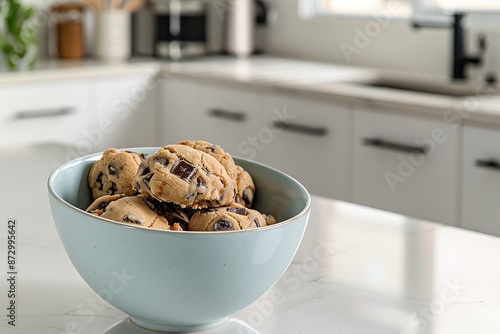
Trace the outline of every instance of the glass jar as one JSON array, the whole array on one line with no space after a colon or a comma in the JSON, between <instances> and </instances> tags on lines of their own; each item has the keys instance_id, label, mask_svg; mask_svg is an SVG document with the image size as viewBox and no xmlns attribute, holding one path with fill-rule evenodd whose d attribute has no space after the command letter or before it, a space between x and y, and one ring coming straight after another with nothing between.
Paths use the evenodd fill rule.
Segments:
<instances>
[{"instance_id":1,"label":"glass jar","mask_svg":"<svg viewBox=\"0 0 500 334\"><path fill-rule=\"evenodd\" d=\"M83 6L75 3L56 4L52 8L55 20L55 34L56 38L57 54L59 58L80 58L85 56L84 29L83 18Z\"/></svg>"}]
</instances>

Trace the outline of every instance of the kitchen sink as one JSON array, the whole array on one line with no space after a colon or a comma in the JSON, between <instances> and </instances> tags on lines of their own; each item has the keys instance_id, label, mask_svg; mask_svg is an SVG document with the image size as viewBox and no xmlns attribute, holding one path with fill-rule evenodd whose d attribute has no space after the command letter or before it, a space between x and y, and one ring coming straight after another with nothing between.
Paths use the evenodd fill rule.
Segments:
<instances>
[{"instance_id":1,"label":"kitchen sink","mask_svg":"<svg viewBox=\"0 0 500 334\"><path fill-rule=\"evenodd\" d=\"M357 82L355 84L366 86L393 89L403 91L407 91L430 94L453 97L483 96L493 94L497 94L497 89L494 87L479 83L472 84L470 83L451 83L435 82L410 80L378 78L373 80Z\"/></svg>"}]
</instances>

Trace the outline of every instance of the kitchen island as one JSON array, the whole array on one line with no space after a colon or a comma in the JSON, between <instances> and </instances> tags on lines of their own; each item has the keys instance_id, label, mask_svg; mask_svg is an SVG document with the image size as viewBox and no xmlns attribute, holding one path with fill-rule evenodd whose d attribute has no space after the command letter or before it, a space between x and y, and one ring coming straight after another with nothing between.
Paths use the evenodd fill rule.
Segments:
<instances>
[{"instance_id":1,"label":"kitchen island","mask_svg":"<svg viewBox=\"0 0 500 334\"><path fill-rule=\"evenodd\" d=\"M279 333L334 333L407 334L424 333L443 334L500 333L500 270L496 259L500 254L500 239L490 236L317 196L313 196L312 211L308 227L300 248L289 268L277 284L257 302L232 316L226 324L205 333L209 334L250 333L270 334ZM90 289L72 266L57 235L49 209L46 182L55 162L64 161L65 147L53 144L0 149L2 191L1 196L1 265L4 275L0 284L0 327L2 333L51 334L61 333L154 334L130 323L125 314L113 308ZM16 261L13 268L8 267L6 239L15 232ZM116 279L126 288L126 273Z\"/></svg>"}]
</instances>

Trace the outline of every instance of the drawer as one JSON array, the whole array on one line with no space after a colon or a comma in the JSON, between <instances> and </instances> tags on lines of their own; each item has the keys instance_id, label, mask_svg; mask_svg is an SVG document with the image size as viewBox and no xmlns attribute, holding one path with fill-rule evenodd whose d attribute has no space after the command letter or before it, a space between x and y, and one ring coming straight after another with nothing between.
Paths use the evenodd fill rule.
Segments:
<instances>
[{"instance_id":1,"label":"drawer","mask_svg":"<svg viewBox=\"0 0 500 334\"><path fill-rule=\"evenodd\" d=\"M289 174L301 182L311 193L343 200L350 200L352 191L352 112L345 105L336 103L330 100L320 100L306 96L295 96L290 93L271 93L266 96L266 108L267 126L259 137L258 145L254 145L254 150L261 149L265 157L266 163Z\"/></svg>"},{"instance_id":2,"label":"drawer","mask_svg":"<svg viewBox=\"0 0 500 334\"><path fill-rule=\"evenodd\" d=\"M354 183L353 198L354 202L419 218L459 226L460 184L461 179L460 170L461 130L437 118L420 118L389 112L358 110L355 115L354 170Z\"/></svg>"},{"instance_id":3,"label":"drawer","mask_svg":"<svg viewBox=\"0 0 500 334\"><path fill-rule=\"evenodd\" d=\"M0 145L4 146L54 141L73 144L85 135L85 130L89 122L88 110L89 88L87 82L77 81L58 81L56 82L45 82L25 84L7 85L0 87L0 101L2 101L0 108Z\"/></svg>"},{"instance_id":4,"label":"drawer","mask_svg":"<svg viewBox=\"0 0 500 334\"><path fill-rule=\"evenodd\" d=\"M202 139L219 145L229 152L234 155L253 159L258 158L247 154L247 144L264 127L263 94L256 91L205 81L197 81L181 78L170 78L162 84L162 110L163 138L165 143L173 143L184 140Z\"/></svg>"},{"instance_id":5,"label":"drawer","mask_svg":"<svg viewBox=\"0 0 500 334\"><path fill-rule=\"evenodd\" d=\"M202 125L199 119L200 110L202 110L202 105L199 98L192 98L199 96L202 86L191 80L178 78L167 78L161 85L160 108L161 112L159 116L161 120L162 128L160 132L161 139L164 145L175 143L184 140L191 140L199 137L198 130Z\"/></svg>"},{"instance_id":6,"label":"drawer","mask_svg":"<svg viewBox=\"0 0 500 334\"><path fill-rule=\"evenodd\" d=\"M264 96L262 92L246 88L239 88L227 85L215 85L211 84L202 87L200 90L200 101L202 105L198 115L198 119L199 137L211 142L221 145L224 149L234 155L246 158L259 160L260 156L253 156L248 154L248 145L264 126Z\"/></svg>"},{"instance_id":7,"label":"drawer","mask_svg":"<svg viewBox=\"0 0 500 334\"><path fill-rule=\"evenodd\" d=\"M132 75L124 75L93 79L91 83L92 98L91 103L91 114L93 118L92 126L95 131L100 130L99 124L110 124L110 131L100 131L102 142L96 146L95 150L102 151L109 147L121 148L130 147L141 147L162 146L163 142L156 137L160 127L157 120L157 112L155 94L155 87L146 83L150 76L146 74L136 74Z\"/></svg>"},{"instance_id":8,"label":"drawer","mask_svg":"<svg viewBox=\"0 0 500 334\"><path fill-rule=\"evenodd\" d=\"M500 128L494 129L489 129L471 126L464 126L463 168L462 227L472 230L500 236Z\"/></svg>"}]
</instances>

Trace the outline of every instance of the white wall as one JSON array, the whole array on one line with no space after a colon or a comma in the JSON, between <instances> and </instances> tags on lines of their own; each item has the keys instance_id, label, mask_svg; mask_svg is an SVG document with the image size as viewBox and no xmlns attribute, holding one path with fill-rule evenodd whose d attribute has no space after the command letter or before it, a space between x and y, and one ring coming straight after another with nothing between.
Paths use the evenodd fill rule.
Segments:
<instances>
[{"instance_id":1,"label":"white wall","mask_svg":"<svg viewBox=\"0 0 500 334\"><path fill-rule=\"evenodd\" d=\"M267 30L265 43L267 52L280 55L334 63L399 70L437 75L447 77L450 71L451 63L451 29L424 29L414 30L407 21L391 18L387 26L381 28L378 34L373 33L366 47L359 48L359 54L353 53L349 63L341 50L341 45L349 44L356 46L357 29L373 28L377 21L374 17L367 19L349 19L330 17L313 17L307 20L299 17L299 0L268 0L277 16L277 20ZM496 35L490 35L493 50L488 55L487 63L481 72L488 70L494 70L500 73L500 61L495 61L496 57L500 58L500 38ZM475 41L473 32L468 32L470 53L475 53ZM474 77L479 76L479 71L472 70L469 76Z\"/></svg>"},{"instance_id":2,"label":"white wall","mask_svg":"<svg viewBox=\"0 0 500 334\"><path fill-rule=\"evenodd\" d=\"M299 0L267 0L278 19L266 29L264 44L267 53L283 56L334 63L405 71L436 75L447 78L450 72L451 62L451 29L424 29L414 30L408 21L391 18L385 26L380 25L380 32L370 37L367 46L358 48L359 52L351 55L349 63L341 49L341 45L359 46L359 30L363 31L377 24L376 17L365 19L348 19L336 17L314 17L307 19L299 17ZM489 49L485 64L479 69L469 68L470 78L476 78L488 71L492 71L500 75L500 17L491 15L488 29ZM476 54L476 33L486 31L478 26L484 19L473 21L472 30L467 32L469 53ZM47 25L40 28L40 53L42 57L47 57ZM27 2L45 6L49 3L63 0L22 0ZM92 26L92 20L88 17L86 23ZM87 46L90 50L91 43L88 39ZM212 2L225 0L206 0ZM219 29L211 32L220 33Z\"/></svg>"}]
</instances>

